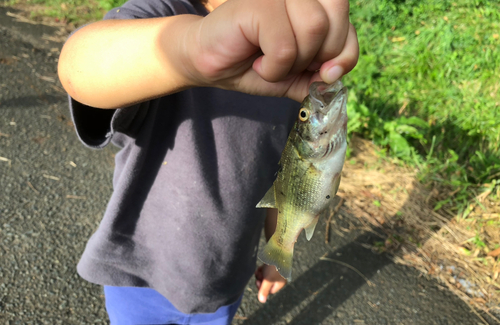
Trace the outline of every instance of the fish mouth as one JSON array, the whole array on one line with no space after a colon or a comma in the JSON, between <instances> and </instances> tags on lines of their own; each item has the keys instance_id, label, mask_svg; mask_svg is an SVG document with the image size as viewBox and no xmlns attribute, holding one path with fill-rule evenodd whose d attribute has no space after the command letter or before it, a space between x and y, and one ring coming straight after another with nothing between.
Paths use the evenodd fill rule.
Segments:
<instances>
[{"instance_id":1,"label":"fish mouth","mask_svg":"<svg viewBox=\"0 0 500 325\"><path fill-rule=\"evenodd\" d=\"M347 118L346 102L347 100L347 90L344 86L341 81L337 81L331 85L315 82L310 87L310 96L314 106L319 111L318 118L321 119L321 123L323 126L319 132L318 137L327 139L322 139L323 145L327 145L328 140L334 141L338 137L339 133L345 133Z\"/></svg>"},{"instance_id":2,"label":"fish mouth","mask_svg":"<svg viewBox=\"0 0 500 325\"><path fill-rule=\"evenodd\" d=\"M345 141L347 130L347 111L346 107L347 95L347 90L340 80L330 85L320 82L313 83L310 87L310 99L313 109L316 113L312 124L317 126L312 128L316 130L310 135L309 144L316 153L315 156L321 159L326 157L338 150ZM301 137L303 141L307 140Z\"/></svg>"},{"instance_id":3,"label":"fish mouth","mask_svg":"<svg viewBox=\"0 0 500 325\"><path fill-rule=\"evenodd\" d=\"M347 96L347 90L340 80L330 85L322 82L311 83L310 92L305 105L309 106L311 113L307 124L302 124L299 122L295 124L295 130L304 148L310 148L306 151L309 158L322 158L327 156L336 151L346 139L347 121L347 110L346 106Z\"/></svg>"},{"instance_id":4,"label":"fish mouth","mask_svg":"<svg viewBox=\"0 0 500 325\"><path fill-rule=\"evenodd\" d=\"M309 89L310 99L313 105L324 115L331 115L333 110L338 113L345 106L345 102L347 97L347 90L340 80L339 80L331 84L327 84L323 82L315 82L311 84Z\"/></svg>"}]
</instances>

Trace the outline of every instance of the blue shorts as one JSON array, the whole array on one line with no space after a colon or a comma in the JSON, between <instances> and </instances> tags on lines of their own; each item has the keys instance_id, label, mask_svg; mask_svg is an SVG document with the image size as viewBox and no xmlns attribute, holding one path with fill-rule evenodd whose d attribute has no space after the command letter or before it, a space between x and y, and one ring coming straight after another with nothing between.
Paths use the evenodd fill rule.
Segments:
<instances>
[{"instance_id":1,"label":"blue shorts","mask_svg":"<svg viewBox=\"0 0 500 325\"><path fill-rule=\"evenodd\" d=\"M221 307L214 313L206 314L184 314L179 311L163 296L156 291L149 288L104 286L104 291L106 307L110 320L111 325L162 324L174 324L185 325L189 324L206 325L230 325L233 318L241 302L242 298L230 305Z\"/></svg>"}]
</instances>

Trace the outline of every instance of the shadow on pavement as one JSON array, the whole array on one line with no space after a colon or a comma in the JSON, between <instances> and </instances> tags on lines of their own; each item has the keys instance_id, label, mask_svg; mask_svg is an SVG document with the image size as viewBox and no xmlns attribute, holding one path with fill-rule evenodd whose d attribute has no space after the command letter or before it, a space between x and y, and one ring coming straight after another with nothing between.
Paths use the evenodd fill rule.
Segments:
<instances>
[{"instance_id":1,"label":"shadow on pavement","mask_svg":"<svg viewBox=\"0 0 500 325\"><path fill-rule=\"evenodd\" d=\"M301 324L319 324L325 319L360 287L366 283L365 279L341 263L327 260L321 260L287 286L283 290L244 321L243 325L274 324L290 311L303 303L308 303L288 324L296 325ZM378 237L373 234L364 234L357 237L355 241L328 254L324 257L348 264L360 271L369 279L379 270L388 264L392 263L386 256L374 254L371 250L362 247L360 243L371 243Z\"/></svg>"}]
</instances>

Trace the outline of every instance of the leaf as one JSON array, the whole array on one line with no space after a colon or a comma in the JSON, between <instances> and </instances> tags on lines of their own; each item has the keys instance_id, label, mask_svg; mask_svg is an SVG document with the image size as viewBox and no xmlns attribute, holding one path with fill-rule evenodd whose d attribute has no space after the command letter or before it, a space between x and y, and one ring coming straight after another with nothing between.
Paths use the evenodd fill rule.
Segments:
<instances>
[{"instance_id":1,"label":"leaf","mask_svg":"<svg viewBox=\"0 0 500 325\"><path fill-rule=\"evenodd\" d=\"M434 211L436 211L440 209L441 207L450 202L450 199L445 199L447 200L444 200L437 202L436 206L434 207Z\"/></svg>"},{"instance_id":2,"label":"leaf","mask_svg":"<svg viewBox=\"0 0 500 325\"><path fill-rule=\"evenodd\" d=\"M389 144L391 148L392 151L397 155L401 157L409 157L410 155L411 149L410 151L410 146L405 138L398 133L396 132L390 132L389 135Z\"/></svg>"},{"instance_id":3,"label":"leaf","mask_svg":"<svg viewBox=\"0 0 500 325\"><path fill-rule=\"evenodd\" d=\"M464 255L469 256L471 255L470 249L469 251L467 248L461 246L457 248L458 252Z\"/></svg>"},{"instance_id":4,"label":"leaf","mask_svg":"<svg viewBox=\"0 0 500 325\"><path fill-rule=\"evenodd\" d=\"M500 248L498 248L488 253L487 256L489 256L496 257L500 255Z\"/></svg>"},{"instance_id":5,"label":"leaf","mask_svg":"<svg viewBox=\"0 0 500 325\"><path fill-rule=\"evenodd\" d=\"M399 125L396 127L396 131L401 134L403 133L407 135L417 139L421 139L423 137L415 127L407 125Z\"/></svg>"},{"instance_id":6,"label":"leaf","mask_svg":"<svg viewBox=\"0 0 500 325\"><path fill-rule=\"evenodd\" d=\"M395 131L397 124L395 121L389 121L384 123L384 130L388 131L390 132Z\"/></svg>"},{"instance_id":7,"label":"leaf","mask_svg":"<svg viewBox=\"0 0 500 325\"><path fill-rule=\"evenodd\" d=\"M427 129L429 128L429 123L415 116L410 117L408 118L403 116L399 118L398 121L400 124L404 124L416 126Z\"/></svg>"},{"instance_id":8,"label":"leaf","mask_svg":"<svg viewBox=\"0 0 500 325\"><path fill-rule=\"evenodd\" d=\"M403 37L394 37L390 40L393 42L401 42L405 40L407 38Z\"/></svg>"},{"instance_id":9,"label":"leaf","mask_svg":"<svg viewBox=\"0 0 500 325\"><path fill-rule=\"evenodd\" d=\"M448 152L451 157L447 159L450 162L456 162L458 160L458 156L454 150L450 149L449 148Z\"/></svg>"}]
</instances>

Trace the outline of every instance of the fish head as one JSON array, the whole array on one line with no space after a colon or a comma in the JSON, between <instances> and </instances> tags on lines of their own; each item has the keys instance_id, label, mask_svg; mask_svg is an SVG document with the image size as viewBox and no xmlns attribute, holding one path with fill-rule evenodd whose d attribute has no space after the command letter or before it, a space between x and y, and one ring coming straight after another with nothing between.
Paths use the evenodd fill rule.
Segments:
<instances>
[{"instance_id":1,"label":"fish head","mask_svg":"<svg viewBox=\"0 0 500 325\"><path fill-rule=\"evenodd\" d=\"M334 149L346 141L347 127L347 111L346 107L347 95L347 90L340 80L332 84L328 84L321 82L316 82L312 83L309 89L309 94L302 103L295 126L295 129L300 139L297 148L302 155L311 158L325 158L331 153L335 151Z\"/></svg>"}]
</instances>

